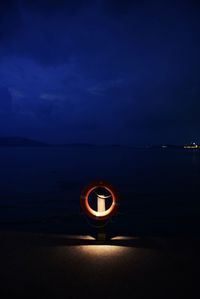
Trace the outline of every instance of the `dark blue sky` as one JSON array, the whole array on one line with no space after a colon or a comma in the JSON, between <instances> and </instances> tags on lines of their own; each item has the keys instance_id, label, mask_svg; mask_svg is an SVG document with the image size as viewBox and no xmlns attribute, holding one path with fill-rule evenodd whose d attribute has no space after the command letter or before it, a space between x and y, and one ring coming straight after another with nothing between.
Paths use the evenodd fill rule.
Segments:
<instances>
[{"instance_id":1,"label":"dark blue sky","mask_svg":"<svg viewBox=\"0 0 200 299\"><path fill-rule=\"evenodd\" d=\"M29 137L50 142L85 142L135 144L164 143L181 143L193 141L200 142L200 14L200 5L195 1L172 1L84 0L73 1L55 0L1 0L0 5L0 135L9 135Z\"/></svg>"}]
</instances>

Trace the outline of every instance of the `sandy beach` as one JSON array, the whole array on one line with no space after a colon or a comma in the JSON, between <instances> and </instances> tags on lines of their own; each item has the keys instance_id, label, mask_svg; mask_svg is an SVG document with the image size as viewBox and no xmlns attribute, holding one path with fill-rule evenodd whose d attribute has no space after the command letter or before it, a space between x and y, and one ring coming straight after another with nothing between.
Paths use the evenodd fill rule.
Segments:
<instances>
[{"instance_id":1,"label":"sandy beach","mask_svg":"<svg viewBox=\"0 0 200 299\"><path fill-rule=\"evenodd\" d=\"M22 232L5 232L0 233L1 252L0 257L0 265L1 298L14 298L18 295L28 298L123 298L197 298L199 270L199 240L156 238L136 238L128 236L114 236L104 243L97 242L92 236L78 235L65 235Z\"/></svg>"}]
</instances>

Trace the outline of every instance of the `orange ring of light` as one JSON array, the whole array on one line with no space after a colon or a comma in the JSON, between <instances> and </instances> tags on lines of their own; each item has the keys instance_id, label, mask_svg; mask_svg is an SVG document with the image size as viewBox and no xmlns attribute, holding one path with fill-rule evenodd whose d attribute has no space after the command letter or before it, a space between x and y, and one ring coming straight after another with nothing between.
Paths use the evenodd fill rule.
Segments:
<instances>
[{"instance_id":1,"label":"orange ring of light","mask_svg":"<svg viewBox=\"0 0 200 299\"><path fill-rule=\"evenodd\" d=\"M104 181L97 181L99 182L94 182L88 185L83 191L81 195L81 206L84 212L91 218L97 220L106 220L111 217L117 212L118 204L118 198L117 193L112 186L108 183ZM98 212L94 210L90 207L89 202L88 203L90 193L95 189L99 187L104 188L110 192L112 197L112 203L110 207L104 212Z\"/></svg>"}]
</instances>

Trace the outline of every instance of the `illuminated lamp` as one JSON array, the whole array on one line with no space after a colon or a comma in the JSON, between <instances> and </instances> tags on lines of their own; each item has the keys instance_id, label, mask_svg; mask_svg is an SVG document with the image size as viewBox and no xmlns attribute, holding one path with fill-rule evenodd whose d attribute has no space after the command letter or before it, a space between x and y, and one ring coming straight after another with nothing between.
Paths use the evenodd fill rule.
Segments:
<instances>
[{"instance_id":1,"label":"illuminated lamp","mask_svg":"<svg viewBox=\"0 0 200 299\"><path fill-rule=\"evenodd\" d=\"M80 201L82 209L86 215L94 220L100 221L104 221L107 220L117 213L118 207L118 195L114 187L110 184L104 181L97 181L91 183L82 191ZM90 199L91 195L92 196L96 198L96 209L91 206ZM108 200L111 201L109 207L106 207L107 205ZM99 194L99 190L101 190L101 194Z\"/></svg>"}]
</instances>

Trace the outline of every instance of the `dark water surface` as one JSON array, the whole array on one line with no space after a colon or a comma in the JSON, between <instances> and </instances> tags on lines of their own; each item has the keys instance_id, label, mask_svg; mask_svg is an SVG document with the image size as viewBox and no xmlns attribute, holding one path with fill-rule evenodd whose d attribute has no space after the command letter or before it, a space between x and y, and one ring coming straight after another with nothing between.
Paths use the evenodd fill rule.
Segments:
<instances>
[{"instance_id":1,"label":"dark water surface","mask_svg":"<svg viewBox=\"0 0 200 299\"><path fill-rule=\"evenodd\" d=\"M129 147L78 147L74 147L0 148L0 229L10 228L14 229L18 227L57 230L75 229L79 230L87 228L87 224L80 212L79 200L82 189L93 180L105 180L114 185L119 192L121 200L119 214L110 226L120 232L130 234L179 234L196 235L200 232L200 151L191 150L149 149L136 149Z\"/></svg>"}]
</instances>

